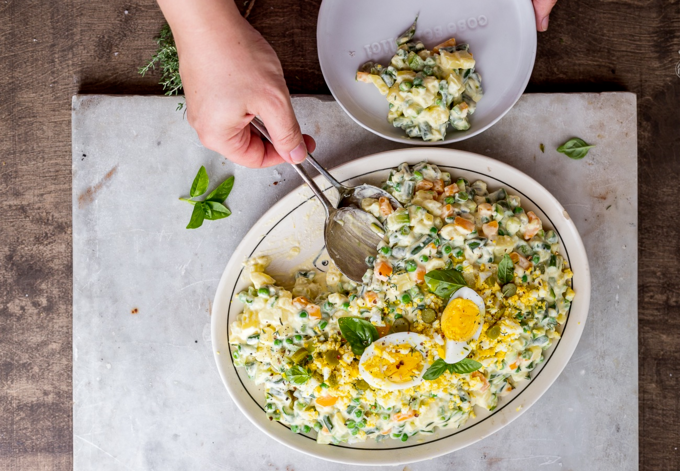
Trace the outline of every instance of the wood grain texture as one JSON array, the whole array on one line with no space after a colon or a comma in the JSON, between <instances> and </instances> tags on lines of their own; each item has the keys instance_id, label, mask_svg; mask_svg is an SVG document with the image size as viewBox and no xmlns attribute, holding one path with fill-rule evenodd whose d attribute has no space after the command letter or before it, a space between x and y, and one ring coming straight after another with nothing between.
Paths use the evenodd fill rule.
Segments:
<instances>
[{"instance_id":1,"label":"wood grain texture","mask_svg":"<svg viewBox=\"0 0 680 471\"><path fill-rule=\"evenodd\" d=\"M4 197L0 202L0 375L0 470L72 468L71 301L71 188L70 99L74 93L163 93L155 76L140 77L135 71L155 52L155 38L164 19L152 0L62 1L0 0L0 192ZM528 90L545 92L630 90L638 94L640 231L639 241L640 469L680 470L680 370L680 229L669 218L678 198L677 178L680 174L680 80L675 71L680 59L680 0L559 0L551 18L549 32L540 35L536 65ZM329 93L318 66L315 29L320 0L256 0L248 19L271 43L279 55L292 93ZM248 3L237 0L244 12Z\"/></svg>"}]
</instances>

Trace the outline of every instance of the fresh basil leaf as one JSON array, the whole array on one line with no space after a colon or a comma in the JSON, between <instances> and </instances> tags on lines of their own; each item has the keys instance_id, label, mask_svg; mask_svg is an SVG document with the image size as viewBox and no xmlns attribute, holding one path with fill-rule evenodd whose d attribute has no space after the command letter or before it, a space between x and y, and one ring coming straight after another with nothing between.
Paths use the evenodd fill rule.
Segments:
<instances>
[{"instance_id":1,"label":"fresh basil leaf","mask_svg":"<svg viewBox=\"0 0 680 471\"><path fill-rule=\"evenodd\" d=\"M509 283L505 285L504 285L502 289L502 293L505 298L508 298L514 296L517 292L517 286L513 283Z\"/></svg>"},{"instance_id":2,"label":"fresh basil leaf","mask_svg":"<svg viewBox=\"0 0 680 471\"><path fill-rule=\"evenodd\" d=\"M305 384L311 377L311 371L306 368L302 367L297 364L286 371L286 377L288 381L294 384L299 385Z\"/></svg>"},{"instance_id":3,"label":"fresh basil leaf","mask_svg":"<svg viewBox=\"0 0 680 471\"><path fill-rule=\"evenodd\" d=\"M478 370L482 367L482 364L476 361L466 358L456 363L452 364L448 364L448 370L452 373L462 374L466 374L471 373Z\"/></svg>"},{"instance_id":4,"label":"fresh basil leaf","mask_svg":"<svg viewBox=\"0 0 680 471\"><path fill-rule=\"evenodd\" d=\"M196 197L204 194L207 190L209 183L209 178L206 170L204 166L201 166L192 184L190 192L191 197Z\"/></svg>"},{"instance_id":5,"label":"fresh basil leaf","mask_svg":"<svg viewBox=\"0 0 680 471\"><path fill-rule=\"evenodd\" d=\"M501 284L505 284L513 281L514 277L514 264L512 260L508 254L505 254L502 259L498 266L498 274L497 272L498 279Z\"/></svg>"},{"instance_id":6,"label":"fresh basil leaf","mask_svg":"<svg viewBox=\"0 0 680 471\"><path fill-rule=\"evenodd\" d=\"M202 209L204 213L205 217L205 219L212 219L212 210L210 206L205 202L201 202L199 205Z\"/></svg>"},{"instance_id":7,"label":"fresh basil leaf","mask_svg":"<svg viewBox=\"0 0 680 471\"><path fill-rule=\"evenodd\" d=\"M210 193L206 199L206 201L212 201L216 202L221 203L225 201L229 195L233 187L234 183L234 175L228 178Z\"/></svg>"},{"instance_id":8,"label":"fresh basil leaf","mask_svg":"<svg viewBox=\"0 0 680 471\"><path fill-rule=\"evenodd\" d=\"M210 216L206 215L206 219L211 220L216 220L220 219L225 218L231 215L231 211L220 203L213 201L205 201L203 204L207 205L210 208L211 212Z\"/></svg>"},{"instance_id":9,"label":"fresh basil leaf","mask_svg":"<svg viewBox=\"0 0 680 471\"><path fill-rule=\"evenodd\" d=\"M445 299L448 298L460 288L467 286L465 279L459 271L455 270L434 270L425 274L424 280L431 291L438 296Z\"/></svg>"},{"instance_id":10,"label":"fresh basil leaf","mask_svg":"<svg viewBox=\"0 0 680 471\"><path fill-rule=\"evenodd\" d=\"M448 369L449 365L442 359L438 359L430 366L423 376L423 380L431 381L436 379L442 375Z\"/></svg>"},{"instance_id":11,"label":"fresh basil leaf","mask_svg":"<svg viewBox=\"0 0 680 471\"><path fill-rule=\"evenodd\" d=\"M584 158L587 154L589 150L596 146L592 145L589 145L583 140L579 138L572 138L559 147L558 146L557 151L564 154L573 159L578 160Z\"/></svg>"},{"instance_id":12,"label":"fresh basil leaf","mask_svg":"<svg viewBox=\"0 0 680 471\"><path fill-rule=\"evenodd\" d=\"M185 227L188 229L194 229L199 227L202 225L205 218L205 215L202 204L196 204L194 207L189 224Z\"/></svg>"},{"instance_id":13,"label":"fresh basil leaf","mask_svg":"<svg viewBox=\"0 0 680 471\"><path fill-rule=\"evenodd\" d=\"M361 356L366 348L380 337L375 326L368 321L364 319L356 317L341 317L338 321L339 327L344 338L348 341L353 352L357 356Z\"/></svg>"}]
</instances>

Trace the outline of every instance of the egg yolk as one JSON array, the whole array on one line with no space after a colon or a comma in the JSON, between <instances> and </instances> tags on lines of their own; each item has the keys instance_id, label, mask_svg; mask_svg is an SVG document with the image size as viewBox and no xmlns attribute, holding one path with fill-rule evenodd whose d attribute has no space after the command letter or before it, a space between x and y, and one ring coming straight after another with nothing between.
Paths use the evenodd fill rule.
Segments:
<instances>
[{"instance_id":1,"label":"egg yolk","mask_svg":"<svg viewBox=\"0 0 680 471\"><path fill-rule=\"evenodd\" d=\"M368 373L375 378L380 379L385 379L395 383L402 383L410 381L414 379L416 375L415 370L423 363L423 357L421 353L408 344L399 344L397 345L375 346L373 356L366 360L363 366Z\"/></svg>"},{"instance_id":2,"label":"egg yolk","mask_svg":"<svg viewBox=\"0 0 680 471\"><path fill-rule=\"evenodd\" d=\"M475 303L467 299L460 298L456 298L448 304L443 313L441 320L441 329L447 339L455 341L467 341L472 338L481 323L480 311Z\"/></svg>"}]
</instances>

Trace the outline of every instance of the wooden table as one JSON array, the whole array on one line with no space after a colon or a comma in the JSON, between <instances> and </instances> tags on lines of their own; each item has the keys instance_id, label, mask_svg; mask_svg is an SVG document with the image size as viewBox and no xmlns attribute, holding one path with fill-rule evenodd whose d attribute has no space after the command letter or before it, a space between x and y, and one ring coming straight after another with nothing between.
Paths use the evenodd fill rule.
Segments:
<instances>
[{"instance_id":1,"label":"wooden table","mask_svg":"<svg viewBox=\"0 0 680 471\"><path fill-rule=\"evenodd\" d=\"M70 102L74 93L161 94L156 77L141 78L136 71L156 49L153 40L164 20L153 0L68 1L0 0L0 195L0 382L0 470L31 469L68 469L72 467L71 300L71 181ZM678 201L680 122L680 3L666 0L560 0L551 18L550 31L539 36L538 55L528 92L551 92L628 90L638 94L640 227L639 314L640 468L653 470L680 469L680 379L680 227L672 218ZM255 0L248 19L273 45L280 57L292 93L328 93L318 65L315 43L315 26L320 0Z\"/></svg>"}]
</instances>

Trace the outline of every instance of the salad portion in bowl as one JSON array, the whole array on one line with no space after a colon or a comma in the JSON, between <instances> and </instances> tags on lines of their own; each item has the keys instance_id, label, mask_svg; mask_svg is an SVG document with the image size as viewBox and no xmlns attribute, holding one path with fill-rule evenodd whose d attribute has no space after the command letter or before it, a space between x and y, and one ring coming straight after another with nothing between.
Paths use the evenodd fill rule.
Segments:
<instances>
[{"instance_id":1,"label":"salad portion in bowl","mask_svg":"<svg viewBox=\"0 0 680 471\"><path fill-rule=\"evenodd\" d=\"M266 272L271 259L266 256L253 257L245 264L251 285L237 295L244 308L228 329L234 365L244 368L249 378L264 388L266 416L289 427L292 432L314 435L320 444L358 443L368 440L408 440L417 435L434 433L438 428L458 428L475 415L475 405L493 411L500 398L531 377L532 372L543 360L543 353L559 336L574 297L571 269L559 251L558 237L531 211L523 210L520 198L503 188L489 189L484 181L467 181L440 170L436 165L422 162L413 166L404 163L391 172L383 187L405 206L395 210L386 199L364 199L361 207L380 219L386 231L375 256L368 259L363 284L352 283L331 265L325 275L311 269L297 272L294 285L286 289Z\"/></svg>"}]
</instances>

